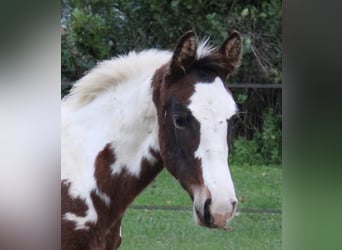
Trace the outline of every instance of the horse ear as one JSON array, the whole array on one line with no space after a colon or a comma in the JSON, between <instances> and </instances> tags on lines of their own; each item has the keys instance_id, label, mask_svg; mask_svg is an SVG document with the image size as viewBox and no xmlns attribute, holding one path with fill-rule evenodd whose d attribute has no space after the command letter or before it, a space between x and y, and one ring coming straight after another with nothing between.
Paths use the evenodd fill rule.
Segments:
<instances>
[{"instance_id":1,"label":"horse ear","mask_svg":"<svg viewBox=\"0 0 342 250\"><path fill-rule=\"evenodd\" d=\"M242 42L240 34L236 31L233 31L231 35L224 41L219 50L220 53L229 61L232 68L229 73L230 74L237 70L241 63L242 51Z\"/></svg>"},{"instance_id":2,"label":"horse ear","mask_svg":"<svg viewBox=\"0 0 342 250\"><path fill-rule=\"evenodd\" d=\"M179 38L179 39L171 60L170 67L170 71L172 72L179 71L186 72L186 71L194 60L195 60L197 47L197 39L196 35L194 31L189 31L185 33Z\"/></svg>"}]
</instances>

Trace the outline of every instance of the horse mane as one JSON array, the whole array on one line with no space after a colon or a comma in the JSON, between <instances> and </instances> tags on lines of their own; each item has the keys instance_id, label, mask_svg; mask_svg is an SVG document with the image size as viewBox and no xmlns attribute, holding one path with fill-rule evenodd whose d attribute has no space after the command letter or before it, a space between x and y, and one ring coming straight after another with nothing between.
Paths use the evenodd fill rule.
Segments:
<instances>
[{"instance_id":1,"label":"horse mane","mask_svg":"<svg viewBox=\"0 0 342 250\"><path fill-rule=\"evenodd\" d=\"M81 107L91 102L99 95L105 91L114 87L120 83L122 83L130 79L143 75L151 74L151 78L155 70L156 70L171 59L172 52L167 50L150 49L148 50L144 50L140 52L133 51L125 55L112 58L112 59L103 61L99 63L83 77L74 84L68 96L64 98L64 100L73 101L76 107ZM197 50L197 60L208 56L213 52L215 48L207 43L209 39L206 39L199 42Z\"/></svg>"},{"instance_id":2,"label":"horse mane","mask_svg":"<svg viewBox=\"0 0 342 250\"><path fill-rule=\"evenodd\" d=\"M153 49L138 52L133 51L125 55L103 61L97 64L95 68L94 68L74 84L67 99L73 99L76 103L77 106L83 106L89 103L106 90L114 87L118 84L140 75L145 72L152 72L170 59L172 52Z\"/></svg>"}]
</instances>

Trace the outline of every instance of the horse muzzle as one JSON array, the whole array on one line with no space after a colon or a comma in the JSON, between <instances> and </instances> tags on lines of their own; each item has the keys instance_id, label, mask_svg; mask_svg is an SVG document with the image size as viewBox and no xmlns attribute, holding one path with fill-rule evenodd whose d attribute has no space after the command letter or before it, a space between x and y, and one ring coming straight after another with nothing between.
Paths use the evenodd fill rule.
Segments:
<instances>
[{"instance_id":1,"label":"horse muzzle","mask_svg":"<svg viewBox=\"0 0 342 250\"><path fill-rule=\"evenodd\" d=\"M194 193L194 200L193 209L195 221L198 225L210 228L224 228L229 220L232 219L236 211L238 203L236 197L219 200L213 200L208 189L206 188L202 188L201 191Z\"/></svg>"}]
</instances>

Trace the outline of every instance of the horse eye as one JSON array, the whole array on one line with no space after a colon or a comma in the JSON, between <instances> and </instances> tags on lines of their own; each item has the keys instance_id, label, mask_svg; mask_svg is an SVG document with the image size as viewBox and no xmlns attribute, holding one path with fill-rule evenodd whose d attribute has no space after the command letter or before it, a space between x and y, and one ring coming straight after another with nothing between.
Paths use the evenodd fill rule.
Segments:
<instances>
[{"instance_id":1,"label":"horse eye","mask_svg":"<svg viewBox=\"0 0 342 250\"><path fill-rule=\"evenodd\" d=\"M184 128L186 125L186 118L178 116L174 116L174 123L177 128Z\"/></svg>"}]
</instances>

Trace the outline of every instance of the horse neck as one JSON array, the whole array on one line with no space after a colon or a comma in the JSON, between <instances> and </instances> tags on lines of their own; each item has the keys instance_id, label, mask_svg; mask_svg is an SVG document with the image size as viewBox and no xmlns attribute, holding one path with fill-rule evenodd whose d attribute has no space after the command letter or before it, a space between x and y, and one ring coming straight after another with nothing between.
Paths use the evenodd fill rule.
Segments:
<instances>
[{"instance_id":1,"label":"horse neck","mask_svg":"<svg viewBox=\"0 0 342 250\"><path fill-rule=\"evenodd\" d=\"M159 151L157 113L152 98L151 76L144 76L116 86L98 96L90 103L80 108L68 105L72 100L66 100L62 108L62 167L61 178L70 184L69 193L72 197L78 197L85 200L89 211L96 211L98 220L101 221L102 215L107 214L110 218L103 219L109 221L117 221L123 213L126 208L133 200L153 179L161 170L163 166ZM90 216L88 211L88 218L95 218Z\"/></svg>"},{"instance_id":2,"label":"horse neck","mask_svg":"<svg viewBox=\"0 0 342 250\"><path fill-rule=\"evenodd\" d=\"M155 177L161 170L163 166L159 151L158 131L157 114L155 106L152 100L152 89L150 80L146 80L141 83L135 82L128 83L128 86L117 89L117 93L109 95L111 100L114 100L115 112L115 118L110 128L113 135L112 139L96 157L95 166L95 175L98 190L108 195L112 203L111 208L111 213L121 217L125 209L134 199ZM151 77L146 78L151 80Z\"/></svg>"},{"instance_id":3,"label":"horse neck","mask_svg":"<svg viewBox=\"0 0 342 250\"><path fill-rule=\"evenodd\" d=\"M102 202L94 202L95 206L98 211L106 211L104 205L108 206L110 213L109 217L105 220L115 222L121 219L125 210L134 199L156 176L162 170L163 166L159 153L151 150L151 154L156 158L156 162L150 162L147 158L143 158L140 163L141 169L139 176L135 176L130 173L128 169L123 169L120 174L111 175L111 165L115 163L116 158L112 149L109 144L98 154L95 164L95 173L94 175L97 181L98 199L100 199L103 192L109 197L109 201L106 205ZM101 207L97 208L96 204L100 205Z\"/></svg>"}]
</instances>

